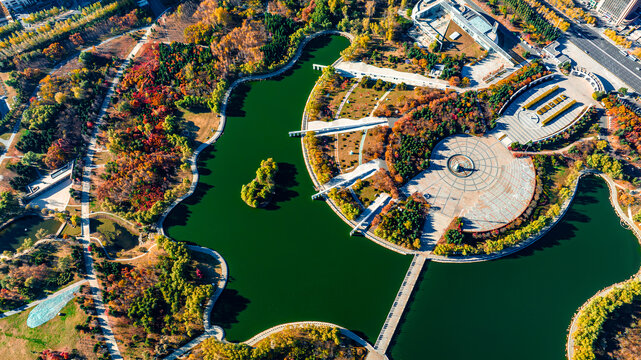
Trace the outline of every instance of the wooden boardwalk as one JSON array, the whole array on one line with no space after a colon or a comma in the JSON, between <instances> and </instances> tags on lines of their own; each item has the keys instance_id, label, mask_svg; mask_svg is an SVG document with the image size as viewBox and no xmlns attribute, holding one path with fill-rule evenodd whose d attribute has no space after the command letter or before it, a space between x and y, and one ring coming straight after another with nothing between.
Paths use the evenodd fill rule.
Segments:
<instances>
[{"instance_id":1,"label":"wooden boardwalk","mask_svg":"<svg viewBox=\"0 0 641 360\"><path fill-rule=\"evenodd\" d=\"M374 348L381 354L385 354L401 318L422 270L426 259L424 256L417 254L412 261L387 317L375 344Z\"/></svg>"}]
</instances>

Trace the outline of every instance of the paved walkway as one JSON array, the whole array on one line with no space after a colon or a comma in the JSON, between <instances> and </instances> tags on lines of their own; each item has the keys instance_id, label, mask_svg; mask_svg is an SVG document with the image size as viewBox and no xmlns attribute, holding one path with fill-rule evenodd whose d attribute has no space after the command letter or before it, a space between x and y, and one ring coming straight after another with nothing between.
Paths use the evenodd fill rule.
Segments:
<instances>
[{"instance_id":1,"label":"paved walkway","mask_svg":"<svg viewBox=\"0 0 641 360\"><path fill-rule=\"evenodd\" d=\"M88 281L92 292L98 320L104 336L107 349L113 360L123 360L108 319L105 306L102 300L103 296L95 274L93 257L89 250L90 240L90 208L91 176L93 156L97 149L97 130L102 125L107 108L111 103L111 99L124 71L131 61L146 42L154 26L150 26L129 54L123 63L119 68L115 76L112 80L97 117L96 125L92 133L84 163L82 183L81 217L82 235L79 239L83 247L83 255L85 260L86 270L86 277Z\"/></svg>"},{"instance_id":2,"label":"paved walkway","mask_svg":"<svg viewBox=\"0 0 641 360\"><path fill-rule=\"evenodd\" d=\"M444 230L452 219L459 216L464 217L463 229L467 231L488 231L503 226L518 217L528 206L535 190L535 171L530 158L516 158L494 137L475 137L467 135L454 135L446 138L436 145L431 154L429 167L408 182L402 191L408 196L416 192L424 194L431 206L429 218L437 212L449 217L449 221L426 222L426 226L439 225L433 229L425 228L422 240L432 233ZM453 169L457 164L463 168L463 172L457 173Z\"/></svg>"},{"instance_id":3,"label":"paved walkway","mask_svg":"<svg viewBox=\"0 0 641 360\"><path fill-rule=\"evenodd\" d=\"M321 121L312 121L308 123L308 128L305 130L288 132L290 136L299 135L304 135L309 131L314 131L317 136L321 136L333 135L345 132L354 132L368 129L380 126L390 126L391 119L382 117L377 117L369 116L356 120L346 118L343 118L329 122Z\"/></svg>"},{"instance_id":4,"label":"paved walkway","mask_svg":"<svg viewBox=\"0 0 641 360\"><path fill-rule=\"evenodd\" d=\"M327 189L334 187L340 184L341 186L345 187L349 186L359 179L364 179L374 175L378 170L382 168L386 168L386 165L384 161L380 159L374 159L364 164L360 165L350 172L349 173L341 174L333 178L324 185L324 188Z\"/></svg>"},{"instance_id":5,"label":"paved walkway","mask_svg":"<svg viewBox=\"0 0 641 360\"><path fill-rule=\"evenodd\" d=\"M505 78L520 68L521 65L507 68L506 72L489 83L463 88L449 85L448 81L439 79L431 78L418 74L390 69L367 64L363 62L341 61L335 67L338 73L343 76L359 78L367 76L373 79L378 79L397 84L403 83L414 86L434 88L444 90L449 89L461 92L476 89L485 88L491 84Z\"/></svg>"},{"instance_id":6,"label":"paved walkway","mask_svg":"<svg viewBox=\"0 0 641 360\"><path fill-rule=\"evenodd\" d=\"M509 103L497 120L497 125L489 134L505 134L509 140L505 143L518 142L524 145L531 141L536 142L561 132L579 120L580 116L587 107L595 103L591 97L592 89L589 83L583 78L572 76L565 76L558 74L544 82L524 91ZM566 95L566 99L544 114L539 115L538 111L562 94ZM576 100L576 103L550 122L544 125L542 123L572 100ZM522 107L558 85L557 89L526 110Z\"/></svg>"},{"instance_id":7,"label":"paved walkway","mask_svg":"<svg viewBox=\"0 0 641 360\"><path fill-rule=\"evenodd\" d=\"M340 113L341 113L344 106L347 102L351 94L360 84L361 83L357 81L356 83L352 85L342 100L336 112L335 118L338 119L340 118Z\"/></svg>"},{"instance_id":8,"label":"paved walkway","mask_svg":"<svg viewBox=\"0 0 641 360\"><path fill-rule=\"evenodd\" d=\"M165 235L163 225L164 221L171 211L181 202L193 194L198 183L199 177L197 165L197 159L199 155L205 148L218 140L223 133L226 123L226 110L231 94L235 88L245 82L261 80L279 76L290 69L298 60L302 54L304 48L308 42L317 37L331 34L344 36L353 41L353 34L330 30L318 32L307 37L300 44L293 58L285 65L279 69L270 73L250 76L238 79L233 82L225 94L221 106L221 118L218 128L210 138L196 149L189 160L193 178L190 188L187 193L174 201L165 211L160 217L156 225L157 229L160 234ZM206 332L170 354L166 359L173 360L178 358L186 354L197 345L209 337L214 336L222 340L224 337L223 329L209 323L209 319L206 315ZM211 309L225 286L217 287L216 291L208 303L205 314L211 314ZM221 256L221 264L225 264L225 282L227 278L227 266Z\"/></svg>"},{"instance_id":9,"label":"paved walkway","mask_svg":"<svg viewBox=\"0 0 641 360\"><path fill-rule=\"evenodd\" d=\"M386 193L380 193L376 198L363 212L356 220L357 224L350 233L350 235L358 231L361 231L361 227L363 228L362 230L365 231L368 227L373 216L379 212L391 199L390 195Z\"/></svg>"},{"instance_id":10,"label":"paved walkway","mask_svg":"<svg viewBox=\"0 0 641 360\"><path fill-rule=\"evenodd\" d=\"M137 28L116 36L114 36L104 40L100 43L96 45L89 46L80 50L80 52L86 51L104 44L125 35L142 30L147 30L148 34L152 26L146 26L148 27ZM13 143L18 132L19 132L22 119L20 116L18 120L12 129L11 135L8 140L0 140L4 144L6 149L8 150ZM49 75L54 73L70 61L77 58L77 54L74 54L74 56L71 56L57 64L48 74ZM7 156L5 151L0 157L0 165L7 158L12 158L11 156ZM38 85L30 97L35 97L40 89L42 84L38 84ZM32 105L29 102L25 111Z\"/></svg>"},{"instance_id":11,"label":"paved walkway","mask_svg":"<svg viewBox=\"0 0 641 360\"><path fill-rule=\"evenodd\" d=\"M450 86L448 82L444 80L428 78L422 75L406 72L399 71L387 68L383 68L361 62L343 61L336 65L337 74L344 76L360 78L366 76L374 79L378 79L397 84L403 83L414 86L435 88L440 89L460 89L455 87Z\"/></svg>"},{"instance_id":12,"label":"paved walkway","mask_svg":"<svg viewBox=\"0 0 641 360\"><path fill-rule=\"evenodd\" d=\"M228 277L228 268L226 263L222 256L217 252L208 248L190 245L188 247L190 250L200 252L211 256L218 261L221 267L221 275L217 283L211 284L215 286L215 290L208 302L203 313L203 320L205 332L201 335L179 348L163 359L174 360L179 358L190 352L193 348L209 337L213 337L222 342L224 338L224 331L221 327L211 324L211 314L214 305L222 293L226 285Z\"/></svg>"},{"instance_id":13,"label":"paved walkway","mask_svg":"<svg viewBox=\"0 0 641 360\"><path fill-rule=\"evenodd\" d=\"M597 140L595 137L586 137L578 140L562 148L553 150L533 151L512 151L513 154L518 155L559 155L564 154L573 147L583 142Z\"/></svg>"},{"instance_id":14,"label":"paved walkway","mask_svg":"<svg viewBox=\"0 0 641 360\"><path fill-rule=\"evenodd\" d=\"M597 171L589 170L585 172L599 176L606 181L609 189L611 203L616 213L623 222L629 226L639 242L641 242L641 233L630 216L626 216L618 200L617 188L618 186L611 177ZM568 333L568 340L566 344L566 355L569 360L574 360L574 338L573 336L577 329L577 322L578 318L587 305L595 299L606 295L615 288L622 285L629 280L611 285L599 291L584 303L577 311L573 317L571 323ZM632 278L637 278L641 279L641 268Z\"/></svg>"}]
</instances>

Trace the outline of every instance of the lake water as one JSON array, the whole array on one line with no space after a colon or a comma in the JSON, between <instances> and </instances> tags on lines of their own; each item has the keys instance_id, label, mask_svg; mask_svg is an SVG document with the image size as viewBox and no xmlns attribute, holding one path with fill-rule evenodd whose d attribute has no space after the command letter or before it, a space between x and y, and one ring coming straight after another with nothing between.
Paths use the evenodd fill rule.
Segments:
<instances>
[{"instance_id":1,"label":"lake water","mask_svg":"<svg viewBox=\"0 0 641 360\"><path fill-rule=\"evenodd\" d=\"M381 247L361 237L349 237L349 228L323 202L311 200L313 186L302 160L300 139L288 138L287 132L299 129L304 104L320 72L312 71L312 64L331 64L348 43L344 38L332 37L312 41L295 67L279 78L243 86L234 92L224 135L199 158L200 181L196 193L175 209L165 223L168 235L177 240L193 242L217 250L229 264L230 281L214 310L214 323L222 325L229 341L243 341L263 330L282 323L308 320L327 321L352 329L374 343L411 260ZM639 268L641 256L636 238L621 226L609 203L607 187L596 178L582 181L576 200L565 219L547 236L528 249L508 258L477 264L428 264L389 352L393 360L439 359L563 359L567 327L575 310L599 289L627 278ZM280 165L283 187L279 190L277 203L271 209L252 209L240 199L240 187L251 180L261 160L272 156Z\"/></svg>"},{"instance_id":2,"label":"lake water","mask_svg":"<svg viewBox=\"0 0 641 360\"><path fill-rule=\"evenodd\" d=\"M26 238L31 238L34 242L37 241L36 234L39 229L45 229L48 234L54 234L60 226L60 222L52 218L44 219L36 215L29 215L15 221L0 230L0 253L6 250L13 251L20 247Z\"/></svg>"}]
</instances>

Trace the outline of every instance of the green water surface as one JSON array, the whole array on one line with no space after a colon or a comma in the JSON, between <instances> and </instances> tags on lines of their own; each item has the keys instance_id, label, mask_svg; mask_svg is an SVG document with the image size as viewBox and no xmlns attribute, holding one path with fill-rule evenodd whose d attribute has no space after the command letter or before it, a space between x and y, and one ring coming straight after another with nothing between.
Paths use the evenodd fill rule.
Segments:
<instances>
[{"instance_id":1,"label":"green water surface","mask_svg":"<svg viewBox=\"0 0 641 360\"><path fill-rule=\"evenodd\" d=\"M590 297L604 287L626 279L637 271L641 263L641 254L637 240L631 232L622 228L609 201L607 184L597 178L586 178L581 181L578 194L565 217L550 233L529 248L512 256L494 261L472 264L427 264L419 287L415 289L413 301L406 310L404 321L397 334L391 353L393 360L432 359L551 360L564 359L567 330L574 312Z\"/></svg>"},{"instance_id":2,"label":"green water surface","mask_svg":"<svg viewBox=\"0 0 641 360\"><path fill-rule=\"evenodd\" d=\"M48 234L53 234L57 231L61 224L60 222L52 218L46 219L36 215L29 215L15 221L0 230L0 252L7 250L14 251L22 245L23 241L27 238L31 238L34 242L37 241L36 234L39 229L45 229Z\"/></svg>"},{"instance_id":3,"label":"green water surface","mask_svg":"<svg viewBox=\"0 0 641 360\"><path fill-rule=\"evenodd\" d=\"M168 235L174 239L194 242L217 250L228 263L231 279L214 309L214 323L222 325L229 341L245 340L265 329L286 322L313 320L331 322L361 332L371 341L375 341L411 259L389 251L362 237L349 237L350 229L321 201L310 200L314 189L302 159L300 138L288 138L288 131L300 130L301 116L307 97L320 73L312 70L312 64L331 64L348 44L347 39L336 37L313 40L296 66L281 78L252 83L235 91L224 135L208 150L199 157L200 182L196 193L173 211L165 223ZM253 178L261 160L271 157L279 163L282 188L278 192L276 205L270 209L252 209L240 199L240 187Z\"/></svg>"},{"instance_id":4,"label":"green water surface","mask_svg":"<svg viewBox=\"0 0 641 360\"><path fill-rule=\"evenodd\" d=\"M361 237L349 238L349 228L323 202L310 200L313 188L302 159L299 139L287 138L287 131L300 129L300 119L306 99L319 73L312 70L312 63L327 64L333 62L348 42L341 38L325 38L311 42L298 64L281 78L250 84L235 91L224 135L199 158L200 181L196 193L175 209L165 223L168 235L178 240L189 241L215 249L224 257L229 266L231 280L214 309L214 323L224 326L229 341L242 341L269 327L286 322L312 320L332 322L354 330L374 343L411 259L396 254ZM428 263L389 352L393 360L442 359L563 359L567 328L574 311L599 289L627 278L639 268L641 257L637 241L629 231L622 228L609 203L607 187L595 178L582 181L578 195L567 216L551 233L528 249L508 258L477 264L444 264ZM252 209L243 203L239 195L241 185L250 181L261 159L272 157L280 164L283 188L279 190L276 205L269 209Z\"/></svg>"}]
</instances>

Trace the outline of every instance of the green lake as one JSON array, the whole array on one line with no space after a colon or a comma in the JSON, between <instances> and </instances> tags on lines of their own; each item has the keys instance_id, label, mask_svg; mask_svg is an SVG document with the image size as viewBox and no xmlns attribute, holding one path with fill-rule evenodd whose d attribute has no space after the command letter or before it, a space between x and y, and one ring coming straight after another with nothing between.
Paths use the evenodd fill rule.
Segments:
<instances>
[{"instance_id":1,"label":"green lake","mask_svg":"<svg viewBox=\"0 0 641 360\"><path fill-rule=\"evenodd\" d=\"M175 209L165 223L167 234L174 239L189 241L215 249L224 257L229 267L231 280L214 308L214 323L224 326L228 340L243 341L263 330L285 322L314 320L331 322L364 333L369 340L375 341L411 259L391 252L362 237L349 237L350 228L337 217L324 202L311 200L314 188L303 162L300 138L288 138L288 131L300 129L302 111L307 98L320 72L312 70L312 64L331 64L349 41L336 36L312 41L298 63L281 78L249 84L236 90L223 136L199 157L200 181L196 193ZM240 199L240 187L252 180L262 160L270 157L277 161L286 187L277 193L278 201L273 209L253 209Z\"/></svg>"},{"instance_id":2,"label":"green lake","mask_svg":"<svg viewBox=\"0 0 641 360\"><path fill-rule=\"evenodd\" d=\"M166 233L175 240L188 241L215 249L228 262L230 280L214 310L214 323L224 327L229 341L244 341L262 330L286 322L313 320L331 322L352 329L373 343L376 338L411 260L381 247L362 237L349 237L349 228L323 202L311 200L313 186L302 160L300 139L288 137L287 132L299 129L305 102L320 72L312 71L312 64L331 64L348 43L344 38L332 37L312 41L297 64L282 77L242 86L234 92L224 135L199 157L200 182L194 195L173 210L165 222ZM567 328L574 311L599 289L627 278L640 267L641 253L635 237L621 226L609 203L607 186L595 178L582 181L576 200L565 219L547 236L528 249L512 257L479 264L444 264L428 263L389 352L394 360L444 359L563 359ZM240 187L253 178L261 160L272 156L279 164L284 186L277 194L278 202L271 209L252 209L240 199Z\"/></svg>"},{"instance_id":3,"label":"green lake","mask_svg":"<svg viewBox=\"0 0 641 360\"><path fill-rule=\"evenodd\" d=\"M581 180L576 198L563 220L548 234L530 247L515 255L495 261L471 264L427 264L411 304L406 310L404 323L397 333L391 353L394 360L422 359L421 354L428 349L430 359L498 359L543 360L564 359L567 330L574 312L589 298L599 290L611 284L625 280L635 273L641 264L641 252L636 238L631 231L623 229L610 203L607 185L601 179L589 177Z\"/></svg>"},{"instance_id":4,"label":"green lake","mask_svg":"<svg viewBox=\"0 0 641 360\"><path fill-rule=\"evenodd\" d=\"M34 242L37 241L36 234L39 229L45 229L48 234L54 234L60 226L60 222L52 218L46 219L36 215L28 215L13 222L0 230L0 253L6 250L13 251L20 247L26 238L31 238Z\"/></svg>"}]
</instances>

